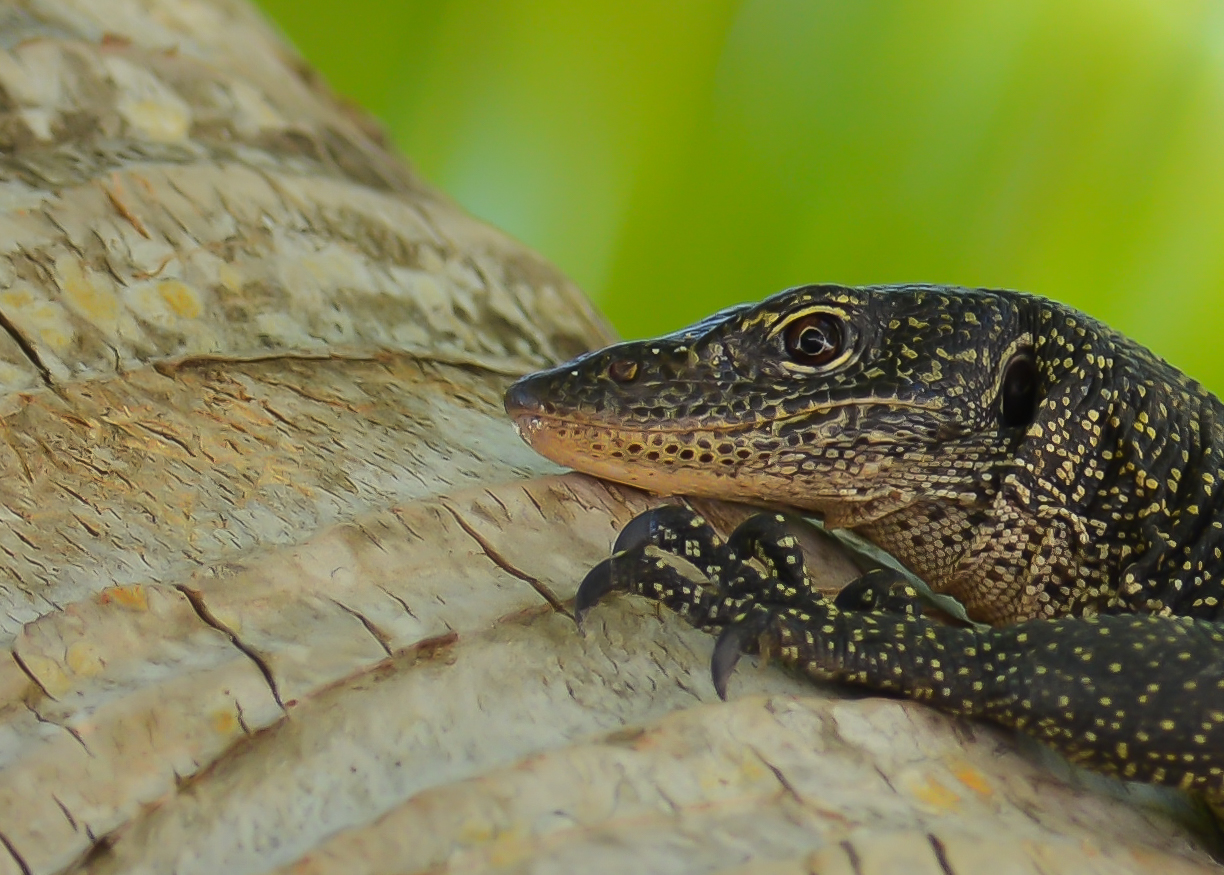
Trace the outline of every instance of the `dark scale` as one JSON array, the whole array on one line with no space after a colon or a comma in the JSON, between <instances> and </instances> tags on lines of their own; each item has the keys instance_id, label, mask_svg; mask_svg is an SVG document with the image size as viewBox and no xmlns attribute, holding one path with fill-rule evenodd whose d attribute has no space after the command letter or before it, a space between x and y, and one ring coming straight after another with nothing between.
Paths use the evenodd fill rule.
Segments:
<instances>
[{"instance_id":1,"label":"dark scale","mask_svg":"<svg viewBox=\"0 0 1224 875\"><path fill-rule=\"evenodd\" d=\"M644 594L718 635L712 670L721 695L740 652L762 650L815 677L864 685L1017 728L1048 742L1077 763L1118 776L1196 790L1220 810L1224 802L1224 505L1220 485L1224 409L1214 396L1147 350L1082 313L1033 295L932 286L866 287L807 286L722 312L671 336L613 346L519 381L507 392L506 407L534 448L564 465L655 491L784 505L822 516L827 526L853 529L894 555L938 592L954 595L986 630L941 624L924 616L899 573L866 574L831 601L812 588L787 520L770 513L751 519L724 544L703 520L680 508L655 509L622 532L612 558L594 569L578 590L578 620L613 589Z\"/></svg>"}]
</instances>

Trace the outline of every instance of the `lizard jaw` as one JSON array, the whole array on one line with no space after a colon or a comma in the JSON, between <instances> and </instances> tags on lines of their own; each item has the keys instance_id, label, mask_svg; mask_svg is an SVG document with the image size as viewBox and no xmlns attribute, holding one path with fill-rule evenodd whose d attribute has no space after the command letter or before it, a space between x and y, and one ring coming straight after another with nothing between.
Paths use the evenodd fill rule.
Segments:
<instances>
[{"instance_id":1,"label":"lizard jaw","mask_svg":"<svg viewBox=\"0 0 1224 875\"><path fill-rule=\"evenodd\" d=\"M686 495L742 501L773 507L784 506L828 516L839 521L837 525L852 526L864 521L863 511L888 500L896 491L882 483L873 488L852 477L829 472L801 476L773 471L766 451L759 451L723 432L676 432L622 429L571 421L534 413L524 413L513 417L514 427L522 439L537 452L556 463L581 472L662 495Z\"/></svg>"}]
</instances>

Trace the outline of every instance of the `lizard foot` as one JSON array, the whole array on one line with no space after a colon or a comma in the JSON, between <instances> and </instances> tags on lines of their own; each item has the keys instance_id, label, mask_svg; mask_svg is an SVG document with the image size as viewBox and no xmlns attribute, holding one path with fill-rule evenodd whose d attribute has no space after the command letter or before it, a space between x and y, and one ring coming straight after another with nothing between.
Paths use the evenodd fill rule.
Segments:
<instances>
[{"instance_id":1,"label":"lizard foot","mask_svg":"<svg viewBox=\"0 0 1224 875\"><path fill-rule=\"evenodd\" d=\"M747 605L764 601L803 608L817 605L824 599L807 575L799 542L790 528L800 522L780 514L758 514L744 521L725 542L700 515L681 505L664 505L646 512L633 519L618 537L611 557L593 568L580 585L575 599L574 617L580 627L591 609L610 592L626 592L645 596L685 616L697 627L714 632L741 615Z\"/></svg>"},{"instance_id":2,"label":"lizard foot","mask_svg":"<svg viewBox=\"0 0 1224 875\"><path fill-rule=\"evenodd\" d=\"M725 701L729 679L743 653L759 652L767 658L775 656L784 664L796 668L817 679L866 680L866 676L846 675L844 669L853 662L854 643L868 641L859 626L869 629L876 626L878 618L891 621L894 629L902 631L901 621L921 618L922 606L918 592L903 575L893 569L879 568L868 572L845 586L832 601L821 599L803 608L787 605L756 603L743 616L724 626L716 642L711 661L711 675L716 692ZM875 686L879 690L899 691L900 687L891 679L883 678Z\"/></svg>"},{"instance_id":3,"label":"lizard foot","mask_svg":"<svg viewBox=\"0 0 1224 875\"><path fill-rule=\"evenodd\" d=\"M916 591L899 572L881 568L862 575L830 601L814 589L786 537L786 519L768 513L752 518L724 542L698 516L685 508L659 508L636 519L617 542L618 552L591 571L578 590L575 614L579 622L608 592L621 591L642 595L678 612L696 626L718 634L711 661L712 681L721 698L742 653L758 652L815 679L849 683L922 701L953 713L983 718L1029 733L1061 751L1070 761L1123 778L1172 785L1199 792L1217 802L1224 797L1224 632L1214 623L1186 618L1121 615L1029 621L990 630L950 625L925 617Z\"/></svg>"},{"instance_id":4,"label":"lizard foot","mask_svg":"<svg viewBox=\"0 0 1224 875\"><path fill-rule=\"evenodd\" d=\"M806 570L803 554L793 528L804 523L781 514L762 513L743 521L725 542L696 512L679 505L664 505L640 515L628 524L616 541L613 555L592 569L578 588L573 616L580 627L593 607L612 591L641 595L671 609L706 631L721 632L711 665L716 690L725 697L727 683L741 653L762 651L769 655L777 642L797 636L813 640L803 629L811 626L832 632L834 617L872 615L915 618L922 614L917 593L900 573L884 568L869 572L846 586L832 602L816 589ZM795 664L807 673L828 679L838 674L808 659L798 666L797 649L789 646L779 651L781 662Z\"/></svg>"}]
</instances>

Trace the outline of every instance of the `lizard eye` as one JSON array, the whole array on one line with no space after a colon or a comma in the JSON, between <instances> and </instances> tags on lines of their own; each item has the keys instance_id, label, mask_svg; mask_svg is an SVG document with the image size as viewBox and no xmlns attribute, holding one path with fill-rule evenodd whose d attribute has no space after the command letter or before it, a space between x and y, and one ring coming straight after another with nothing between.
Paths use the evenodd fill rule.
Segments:
<instances>
[{"instance_id":1,"label":"lizard eye","mask_svg":"<svg viewBox=\"0 0 1224 875\"><path fill-rule=\"evenodd\" d=\"M831 314L818 312L808 314L795 320L785 328L783 336L786 351L796 363L811 366L819 366L827 364L840 356L844 342L844 333L841 320Z\"/></svg>"},{"instance_id":2,"label":"lizard eye","mask_svg":"<svg viewBox=\"0 0 1224 875\"><path fill-rule=\"evenodd\" d=\"M1018 427L1030 425L1035 418L1038 404L1039 377L1035 357L1030 350L1022 350L1014 355L1007 364L1004 372L1000 394L1000 407L1002 422L1005 427Z\"/></svg>"}]
</instances>

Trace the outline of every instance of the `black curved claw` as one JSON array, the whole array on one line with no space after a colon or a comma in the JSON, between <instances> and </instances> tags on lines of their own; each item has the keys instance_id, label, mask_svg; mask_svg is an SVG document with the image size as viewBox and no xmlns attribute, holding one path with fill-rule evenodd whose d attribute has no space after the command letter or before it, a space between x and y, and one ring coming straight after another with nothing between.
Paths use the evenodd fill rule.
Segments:
<instances>
[{"instance_id":1,"label":"black curved claw","mask_svg":"<svg viewBox=\"0 0 1224 875\"><path fill-rule=\"evenodd\" d=\"M613 552L615 553L649 544L653 535L656 509L652 509L636 516L621 530L613 547Z\"/></svg>"},{"instance_id":2,"label":"black curved claw","mask_svg":"<svg viewBox=\"0 0 1224 875\"><path fill-rule=\"evenodd\" d=\"M586 614L606 595L614 589L613 562L616 556L604 560L592 568L584 578L577 590L573 615L576 624L580 631Z\"/></svg>"},{"instance_id":3,"label":"black curved claw","mask_svg":"<svg viewBox=\"0 0 1224 875\"><path fill-rule=\"evenodd\" d=\"M676 532L681 532L689 528L695 520L701 521L697 514L682 505L662 505L644 512L632 519L619 534L613 548L614 553L621 552L658 543L660 528L668 528Z\"/></svg>"},{"instance_id":4,"label":"black curved claw","mask_svg":"<svg viewBox=\"0 0 1224 875\"><path fill-rule=\"evenodd\" d=\"M726 700L728 682L747 645L756 642L764 631L769 621L768 615L762 612L751 615L745 619L725 626L718 636L711 659L711 672L713 684L720 699Z\"/></svg>"}]
</instances>

